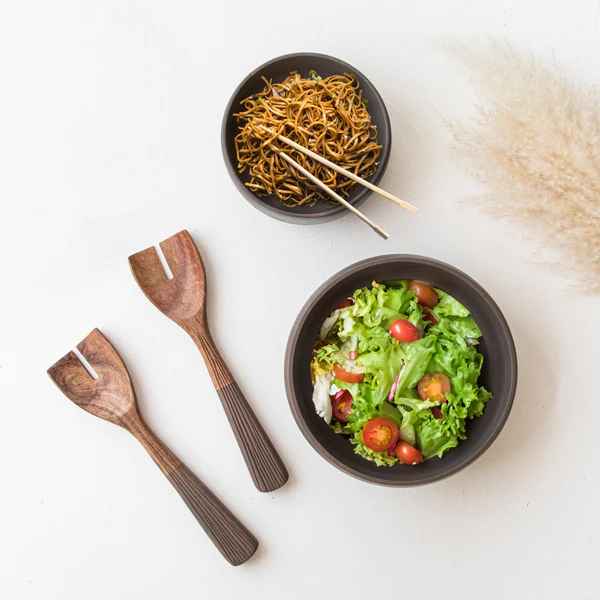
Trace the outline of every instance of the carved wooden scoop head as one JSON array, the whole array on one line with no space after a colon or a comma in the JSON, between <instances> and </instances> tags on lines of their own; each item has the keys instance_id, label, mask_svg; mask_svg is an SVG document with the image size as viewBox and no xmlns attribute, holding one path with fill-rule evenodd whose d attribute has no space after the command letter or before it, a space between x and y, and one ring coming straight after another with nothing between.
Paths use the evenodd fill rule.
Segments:
<instances>
[{"instance_id":1,"label":"carved wooden scoop head","mask_svg":"<svg viewBox=\"0 0 600 600\"><path fill-rule=\"evenodd\" d=\"M136 397L127 368L115 349L99 329L94 329L84 340L77 345L78 349L99 377L95 380L72 350L48 369L48 374L65 395L77 405L96 416L125 427L127 418L137 417Z\"/></svg>"},{"instance_id":2,"label":"carved wooden scoop head","mask_svg":"<svg viewBox=\"0 0 600 600\"><path fill-rule=\"evenodd\" d=\"M195 324L204 323L205 317L206 277L201 257L188 230L183 230L160 243L160 247L173 275L173 279L168 279L154 247L147 248L129 257L129 261L136 281L150 301L162 312L171 319L186 329L195 321Z\"/></svg>"}]
</instances>

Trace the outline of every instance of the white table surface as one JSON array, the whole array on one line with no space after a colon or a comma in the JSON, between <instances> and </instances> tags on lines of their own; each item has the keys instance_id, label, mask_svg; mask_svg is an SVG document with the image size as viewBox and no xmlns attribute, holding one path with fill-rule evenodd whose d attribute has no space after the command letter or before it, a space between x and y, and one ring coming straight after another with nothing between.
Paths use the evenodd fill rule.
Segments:
<instances>
[{"instance_id":1,"label":"white table surface","mask_svg":"<svg viewBox=\"0 0 600 600\"><path fill-rule=\"evenodd\" d=\"M539 263L536 244L516 225L493 220L465 201L478 188L453 160L443 118L472 116L474 97L466 72L445 52L446 41L475 44L490 33L563 63L567 72L597 82L600 2L330 2L216 3L108 1L96 2L13 2L0 19L3 91L0 127L3 274L0 323L1 456L4 473L0 507L0 596L5 599L258 598L473 598L597 598L599 467L598 421L599 299L578 294L563 275ZM470 273L496 298L512 327L520 362L520 380L513 412L501 436L477 463L447 480L417 489L384 489L352 479L325 463L302 437L291 416L283 389L282 360L289 328L305 299L325 278L356 260L388 252L418 252L445 260ZM297 50L320 51L344 58L364 72L380 90L391 114L395 144L383 186L417 203L421 212L413 218L374 197L364 210L393 234L386 243L351 216L317 227L288 226L265 216L242 200L224 169L219 140L222 111L230 93L247 72L269 58ZM258 555L242 567L232 568L222 559L152 462L128 434L77 409L52 386L44 370L98 325L119 348L132 371L142 410L158 433L261 539ZM130 275L126 256L186 227L192 231L207 261L213 335L290 469L291 481L280 491L263 496L254 490L208 376L193 343L146 301Z\"/></svg>"}]
</instances>

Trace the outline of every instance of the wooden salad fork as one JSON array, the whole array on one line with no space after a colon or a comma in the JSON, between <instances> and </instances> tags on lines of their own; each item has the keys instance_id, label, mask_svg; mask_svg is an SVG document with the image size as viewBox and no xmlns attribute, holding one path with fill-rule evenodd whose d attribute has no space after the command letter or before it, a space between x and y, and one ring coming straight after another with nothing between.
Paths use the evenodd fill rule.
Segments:
<instances>
[{"instance_id":1,"label":"wooden salad fork","mask_svg":"<svg viewBox=\"0 0 600 600\"><path fill-rule=\"evenodd\" d=\"M206 278L201 256L189 232L183 230L159 244L173 276L168 280L154 246L128 257L135 279L149 300L162 312L187 332L200 350L255 485L262 492L272 491L284 485L288 478L287 470L257 418L241 391L212 340L207 320L206 299Z\"/></svg>"},{"instance_id":2,"label":"wooden salad fork","mask_svg":"<svg viewBox=\"0 0 600 600\"><path fill-rule=\"evenodd\" d=\"M248 560L254 553L258 545L257 540L207 487L199 480L147 426L138 410L135 393L127 368L117 352L108 340L98 329L94 329L77 347L97 375L97 379L93 377L74 352L70 352L48 369L48 374L66 396L80 407L94 415L125 428L138 439L177 491L210 538L227 560L233 565L238 565Z\"/></svg>"}]
</instances>

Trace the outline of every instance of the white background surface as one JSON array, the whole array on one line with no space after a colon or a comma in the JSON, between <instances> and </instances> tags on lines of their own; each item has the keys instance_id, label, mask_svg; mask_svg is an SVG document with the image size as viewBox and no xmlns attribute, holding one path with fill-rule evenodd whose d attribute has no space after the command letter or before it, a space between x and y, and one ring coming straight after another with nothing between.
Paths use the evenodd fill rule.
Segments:
<instances>
[{"instance_id":1,"label":"white background surface","mask_svg":"<svg viewBox=\"0 0 600 600\"><path fill-rule=\"evenodd\" d=\"M532 242L514 225L493 221L463 200L477 189L453 160L442 118L471 116L475 99L463 69L448 57L443 44L454 39L473 45L489 33L564 63L566 71L597 82L600 2L272 2L265 3L119 2L15 2L1 10L0 45L2 65L0 246L3 256L0 344L1 451L3 470L0 519L0 595L7 599L244 598L439 598L596 598L599 517L598 384L600 302L572 291L567 279L538 263ZM283 386L282 359L288 331L303 301L327 276L359 259L396 251L420 253L446 260L474 276L497 299L513 330L520 358L520 383L513 413L499 439L477 463L450 479L418 489L383 489L347 477L323 461L303 439L289 412ZM243 201L226 174L219 145L220 118L231 91L250 69L279 54L299 50L320 51L344 58L364 72L381 91L393 121L394 147L383 186L417 203L421 210L414 218L373 197L364 209L394 236L386 243L351 216L316 227L295 227L268 218ZM132 372L143 413L162 438L209 484L261 540L257 557L235 570L224 562L149 458L128 434L77 409L52 386L44 370L96 326L101 327L122 353ZM190 228L206 259L214 336L288 465L292 481L277 493L262 496L254 490L204 366L190 340L146 301L130 275L126 256L185 227Z\"/></svg>"}]
</instances>

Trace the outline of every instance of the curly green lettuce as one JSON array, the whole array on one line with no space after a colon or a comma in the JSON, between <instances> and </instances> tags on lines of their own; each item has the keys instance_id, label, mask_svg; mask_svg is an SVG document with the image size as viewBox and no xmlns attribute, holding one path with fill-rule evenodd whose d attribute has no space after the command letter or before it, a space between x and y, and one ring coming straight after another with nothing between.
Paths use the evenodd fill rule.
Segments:
<instances>
[{"instance_id":1,"label":"curly green lettuce","mask_svg":"<svg viewBox=\"0 0 600 600\"><path fill-rule=\"evenodd\" d=\"M371 287L363 287L354 292L352 306L336 310L324 331L325 337L315 350L311 364L313 377L331 372L334 364L340 364L349 370L359 370L365 374L361 382L352 384L333 378L334 389L348 389L353 397L352 407L347 423L332 422L333 431L348 435L356 453L380 466L391 466L397 462L396 456L370 450L362 441L362 430L366 422L375 417L384 416L398 423L402 439L419 448L425 458L439 457L465 439L467 421L482 415L491 395L478 381L483 363L483 355L476 350L481 331L465 306L442 290L436 289L439 300L431 312L437 323L424 318L423 310L404 279L386 285L374 282ZM419 380L427 373L443 372L452 382L446 403L421 400L415 390ZM390 324L397 319L407 319L423 332L422 338L412 343L399 343L388 332ZM441 418L436 418L430 409L436 405L441 412Z\"/></svg>"}]
</instances>

